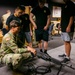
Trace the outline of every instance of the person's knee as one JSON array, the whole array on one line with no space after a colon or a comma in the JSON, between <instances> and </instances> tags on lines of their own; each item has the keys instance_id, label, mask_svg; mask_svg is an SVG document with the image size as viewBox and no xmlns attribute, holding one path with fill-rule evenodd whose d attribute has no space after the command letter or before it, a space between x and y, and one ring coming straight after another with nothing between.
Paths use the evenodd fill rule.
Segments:
<instances>
[{"instance_id":1,"label":"person's knee","mask_svg":"<svg viewBox=\"0 0 75 75\"><path fill-rule=\"evenodd\" d=\"M70 44L70 41L65 41L65 45L66 45Z\"/></svg>"},{"instance_id":2,"label":"person's knee","mask_svg":"<svg viewBox=\"0 0 75 75\"><path fill-rule=\"evenodd\" d=\"M20 54L14 54L12 58L12 65L14 66L18 64L21 60L22 59L22 55Z\"/></svg>"}]
</instances>

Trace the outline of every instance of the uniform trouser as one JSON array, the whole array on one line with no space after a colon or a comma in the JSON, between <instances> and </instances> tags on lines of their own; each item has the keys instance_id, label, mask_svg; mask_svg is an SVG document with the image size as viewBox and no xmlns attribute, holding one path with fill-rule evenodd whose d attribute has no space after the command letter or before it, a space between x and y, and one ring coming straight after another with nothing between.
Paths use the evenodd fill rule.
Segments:
<instances>
[{"instance_id":1,"label":"uniform trouser","mask_svg":"<svg viewBox=\"0 0 75 75\"><path fill-rule=\"evenodd\" d=\"M23 61L26 61L30 59L31 57L32 59L32 56L30 52L26 53L20 54L15 54L9 53L11 54L6 54L2 59L2 63L6 64L6 65L10 66L10 63L12 65L13 69L16 69L22 65Z\"/></svg>"}]
</instances>

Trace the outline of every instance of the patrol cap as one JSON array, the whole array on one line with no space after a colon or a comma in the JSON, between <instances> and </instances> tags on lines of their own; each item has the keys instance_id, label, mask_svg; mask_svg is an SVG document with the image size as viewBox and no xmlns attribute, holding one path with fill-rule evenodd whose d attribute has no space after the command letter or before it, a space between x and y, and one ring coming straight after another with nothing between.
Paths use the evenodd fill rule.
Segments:
<instances>
[{"instance_id":1,"label":"patrol cap","mask_svg":"<svg viewBox=\"0 0 75 75\"><path fill-rule=\"evenodd\" d=\"M14 27L18 27L22 25L21 24L20 22L16 20L12 20L10 23L10 28Z\"/></svg>"}]
</instances>

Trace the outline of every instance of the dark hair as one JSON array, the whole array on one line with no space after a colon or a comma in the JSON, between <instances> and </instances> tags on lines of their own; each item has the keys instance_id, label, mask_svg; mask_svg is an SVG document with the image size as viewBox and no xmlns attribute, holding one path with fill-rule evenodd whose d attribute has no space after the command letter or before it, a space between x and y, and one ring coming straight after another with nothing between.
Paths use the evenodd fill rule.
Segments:
<instances>
[{"instance_id":1,"label":"dark hair","mask_svg":"<svg viewBox=\"0 0 75 75\"><path fill-rule=\"evenodd\" d=\"M14 27L18 27L22 25L21 24L20 22L16 20L12 20L10 23L10 28Z\"/></svg>"},{"instance_id":2,"label":"dark hair","mask_svg":"<svg viewBox=\"0 0 75 75\"><path fill-rule=\"evenodd\" d=\"M43 3L47 2L45 1L47 0L38 0L38 2Z\"/></svg>"},{"instance_id":3,"label":"dark hair","mask_svg":"<svg viewBox=\"0 0 75 75\"><path fill-rule=\"evenodd\" d=\"M25 11L25 6L24 5L20 5L15 9L21 9L19 10Z\"/></svg>"}]
</instances>

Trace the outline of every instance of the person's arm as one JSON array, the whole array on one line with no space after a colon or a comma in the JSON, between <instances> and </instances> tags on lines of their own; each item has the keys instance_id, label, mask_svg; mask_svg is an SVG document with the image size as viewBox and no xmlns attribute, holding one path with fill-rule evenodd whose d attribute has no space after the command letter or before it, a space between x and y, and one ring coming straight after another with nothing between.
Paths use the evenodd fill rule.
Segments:
<instances>
[{"instance_id":1,"label":"person's arm","mask_svg":"<svg viewBox=\"0 0 75 75\"><path fill-rule=\"evenodd\" d=\"M9 16L6 21L6 29L9 30L9 26L11 21L12 21L12 17L10 16Z\"/></svg>"},{"instance_id":2,"label":"person's arm","mask_svg":"<svg viewBox=\"0 0 75 75\"><path fill-rule=\"evenodd\" d=\"M70 32L70 29L74 21L74 17L72 16L71 16L67 27L66 32Z\"/></svg>"},{"instance_id":3,"label":"person's arm","mask_svg":"<svg viewBox=\"0 0 75 75\"><path fill-rule=\"evenodd\" d=\"M47 18L47 22L45 28L44 26L44 30L47 30L50 24L50 15L48 15Z\"/></svg>"},{"instance_id":4,"label":"person's arm","mask_svg":"<svg viewBox=\"0 0 75 75\"><path fill-rule=\"evenodd\" d=\"M20 53L28 51L26 47L25 49L23 48L18 48L18 46L17 46L15 41L14 40L14 39L9 38L11 37L6 37L5 40L4 40L6 44L8 49L12 50L12 52L16 53Z\"/></svg>"},{"instance_id":5,"label":"person's arm","mask_svg":"<svg viewBox=\"0 0 75 75\"><path fill-rule=\"evenodd\" d=\"M28 17L29 26L31 37L32 35L32 26L29 18L29 14Z\"/></svg>"},{"instance_id":6,"label":"person's arm","mask_svg":"<svg viewBox=\"0 0 75 75\"><path fill-rule=\"evenodd\" d=\"M5 26L6 30L9 30L8 25Z\"/></svg>"},{"instance_id":7,"label":"person's arm","mask_svg":"<svg viewBox=\"0 0 75 75\"><path fill-rule=\"evenodd\" d=\"M33 19L34 14L32 13L30 13L30 20L36 30L37 28L36 24Z\"/></svg>"},{"instance_id":8,"label":"person's arm","mask_svg":"<svg viewBox=\"0 0 75 75\"><path fill-rule=\"evenodd\" d=\"M30 29L30 33L32 37L32 30L31 23L29 25Z\"/></svg>"},{"instance_id":9,"label":"person's arm","mask_svg":"<svg viewBox=\"0 0 75 75\"><path fill-rule=\"evenodd\" d=\"M13 41L15 40L10 38L10 37L6 37L8 38L4 38L6 39L4 40L6 44L8 49L13 50L11 51L15 53L19 53L32 52L35 56L36 52L35 49L31 48L28 46L26 47L28 48L18 48L18 46L17 46L15 41Z\"/></svg>"}]
</instances>

